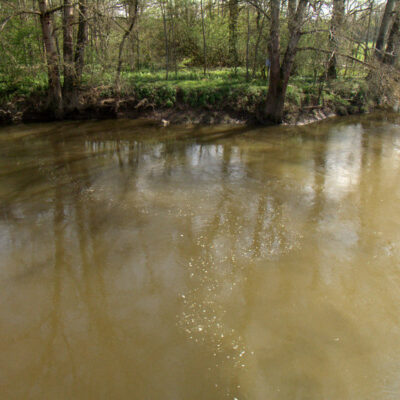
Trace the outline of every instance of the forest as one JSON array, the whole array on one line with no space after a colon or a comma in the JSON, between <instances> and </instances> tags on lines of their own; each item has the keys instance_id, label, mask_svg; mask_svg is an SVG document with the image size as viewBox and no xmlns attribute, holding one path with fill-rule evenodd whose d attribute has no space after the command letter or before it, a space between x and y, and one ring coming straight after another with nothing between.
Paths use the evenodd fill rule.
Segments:
<instances>
[{"instance_id":1,"label":"forest","mask_svg":"<svg viewBox=\"0 0 400 400\"><path fill-rule=\"evenodd\" d=\"M280 123L291 114L329 110L339 114L363 112L375 106L397 105L398 58L400 43L400 2L396 0L379 1L374 0L88 0L0 0L0 121L31 119L45 115L57 118L72 118L90 112L105 115L112 115L129 110L137 116L156 110L189 110L227 111L265 123Z\"/></svg>"}]
</instances>

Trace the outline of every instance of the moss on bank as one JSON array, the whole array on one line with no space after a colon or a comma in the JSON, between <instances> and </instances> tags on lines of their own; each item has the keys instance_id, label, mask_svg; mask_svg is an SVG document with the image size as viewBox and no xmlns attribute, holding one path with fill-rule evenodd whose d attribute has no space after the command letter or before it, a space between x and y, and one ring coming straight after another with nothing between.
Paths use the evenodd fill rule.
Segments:
<instances>
[{"instance_id":1,"label":"moss on bank","mask_svg":"<svg viewBox=\"0 0 400 400\"><path fill-rule=\"evenodd\" d=\"M212 123L220 122L220 118L194 118L194 115L229 115L234 119L246 122L256 122L266 100L268 82L260 79L246 80L243 70L234 75L230 70L218 70L204 76L199 72L194 71L172 74L170 80L165 80L163 73L155 73L145 72L124 74L121 87L117 92L112 83L112 76L100 82L86 79L75 107L65 114L65 119L108 118L122 116L133 117L157 115L169 117L173 122L180 123L191 122ZM289 83L285 104L285 122L295 123L322 110L326 113L343 115L365 112L369 107L365 81L358 79L343 79L328 83L306 78L293 77ZM0 122L44 120L52 119L46 109L46 88L44 79L39 77L30 84L22 80L0 84Z\"/></svg>"}]
</instances>

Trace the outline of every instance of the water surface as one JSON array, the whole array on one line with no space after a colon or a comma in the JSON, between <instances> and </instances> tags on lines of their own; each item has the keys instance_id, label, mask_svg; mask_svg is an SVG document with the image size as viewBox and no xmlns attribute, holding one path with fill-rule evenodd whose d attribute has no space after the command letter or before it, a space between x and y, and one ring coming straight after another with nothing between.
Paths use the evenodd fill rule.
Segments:
<instances>
[{"instance_id":1,"label":"water surface","mask_svg":"<svg viewBox=\"0 0 400 400\"><path fill-rule=\"evenodd\" d=\"M9 127L0 129L0 391L2 399L237 399L242 400L399 399L400 391L400 118L373 115L336 120L306 127L250 128L157 128L144 121L73 122Z\"/></svg>"}]
</instances>

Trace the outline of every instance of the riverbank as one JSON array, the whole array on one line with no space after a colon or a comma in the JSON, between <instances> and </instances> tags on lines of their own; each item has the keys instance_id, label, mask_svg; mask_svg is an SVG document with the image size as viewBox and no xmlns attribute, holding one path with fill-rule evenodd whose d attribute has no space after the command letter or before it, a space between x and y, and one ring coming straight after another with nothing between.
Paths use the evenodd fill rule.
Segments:
<instances>
[{"instance_id":1,"label":"riverbank","mask_svg":"<svg viewBox=\"0 0 400 400\"><path fill-rule=\"evenodd\" d=\"M263 107L267 96L267 82L260 80L246 81L239 77L215 76L207 79L193 76L167 81L150 76L145 79L137 79L133 82L125 82L118 91L112 85L86 86L77 94L74 104L65 111L60 119L75 120L121 118L137 118L141 117L153 119L164 125L171 124L204 124L209 125L225 123L232 124L257 124L261 119ZM374 106L367 99L367 90L365 82L356 79L338 80L328 83L314 81L301 78L292 79L287 91L283 124L298 125L314 122L335 115L346 115L364 113ZM47 100L45 86L27 93L20 93L17 88L10 94L0 93L0 124L51 121L56 119Z\"/></svg>"}]
</instances>

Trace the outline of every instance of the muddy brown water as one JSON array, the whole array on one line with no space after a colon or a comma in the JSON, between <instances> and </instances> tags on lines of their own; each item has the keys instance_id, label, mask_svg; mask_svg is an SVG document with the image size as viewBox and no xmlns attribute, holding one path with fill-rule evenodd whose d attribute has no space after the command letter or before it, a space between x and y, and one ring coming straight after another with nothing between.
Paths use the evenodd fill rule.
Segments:
<instances>
[{"instance_id":1,"label":"muddy brown water","mask_svg":"<svg viewBox=\"0 0 400 400\"><path fill-rule=\"evenodd\" d=\"M174 400L219 399L245 400L400 399L400 117L372 115L330 121L305 127L249 128L237 127L157 128L144 121L71 122L7 127L0 131L0 399L170 399Z\"/></svg>"}]
</instances>

